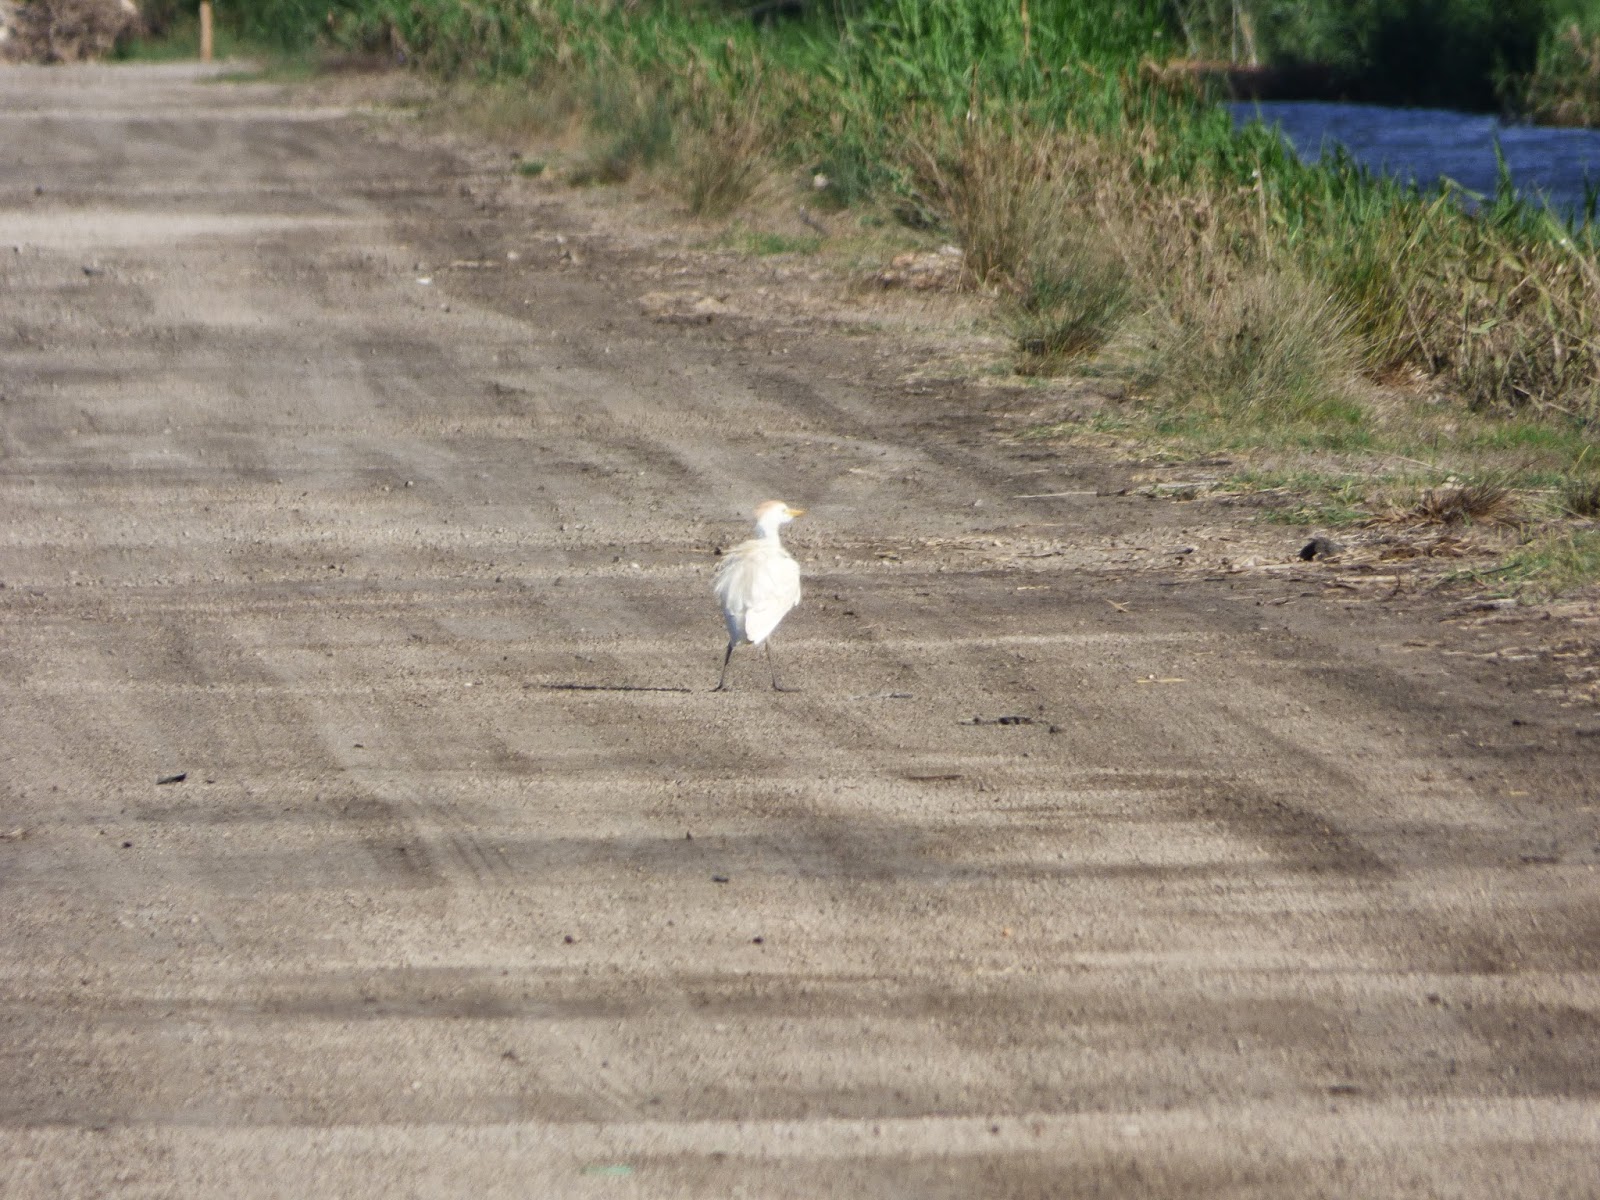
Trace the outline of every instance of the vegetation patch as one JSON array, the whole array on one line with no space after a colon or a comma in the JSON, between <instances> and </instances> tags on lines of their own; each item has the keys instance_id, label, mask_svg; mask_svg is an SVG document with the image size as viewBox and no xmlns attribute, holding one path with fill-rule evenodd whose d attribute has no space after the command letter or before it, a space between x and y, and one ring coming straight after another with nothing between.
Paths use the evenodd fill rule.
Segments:
<instances>
[{"instance_id":1,"label":"vegetation patch","mask_svg":"<svg viewBox=\"0 0 1600 1200\"><path fill-rule=\"evenodd\" d=\"M1559 489L1560 509L1563 515L1584 519L1600 518L1600 481L1592 478L1570 478L1563 480Z\"/></svg>"},{"instance_id":2,"label":"vegetation patch","mask_svg":"<svg viewBox=\"0 0 1600 1200\"><path fill-rule=\"evenodd\" d=\"M1498 568L1475 573L1477 579L1500 585L1512 592L1546 596L1560 595L1591 584L1600 577L1600 529L1553 528L1542 530L1511 552Z\"/></svg>"},{"instance_id":3,"label":"vegetation patch","mask_svg":"<svg viewBox=\"0 0 1600 1200\"><path fill-rule=\"evenodd\" d=\"M822 247L822 238L818 236L795 236L763 230L741 230L734 243L748 253L764 257L780 255L810 255L818 253Z\"/></svg>"},{"instance_id":4,"label":"vegetation patch","mask_svg":"<svg viewBox=\"0 0 1600 1200\"><path fill-rule=\"evenodd\" d=\"M692 215L718 219L734 212L751 198L767 173L766 142L770 132L755 111L723 107L701 122L687 124L679 169L680 189Z\"/></svg>"},{"instance_id":5,"label":"vegetation patch","mask_svg":"<svg viewBox=\"0 0 1600 1200\"><path fill-rule=\"evenodd\" d=\"M1576 20L1549 37L1542 48L1536 68L1526 82L1521 98L1521 109L1541 124L1600 127L1600 28L1587 29ZM1600 26L1600 10L1590 19Z\"/></svg>"},{"instance_id":6,"label":"vegetation patch","mask_svg":"<svg viewBox=\"0 0 1600 1200\"><path fill-rule=\"evenodd\" d=\"M1131 352L1145 387L1167 413L1192 413L1222 425L1280 427L1360 427L1365 418L1352 390L1359 358L1348 335L1348 322L1327 297L1294 274L1268 270L1219 279L1208 288L1200 271L1162 296L1143 322L1130 331Z\"/></svg>"},{"instance_id":7,"label":"vegetation patch","mask_svg":"<svg viewBox=\"0 0 1600 1200\"><path fill-rule=\"evenodd\" d=\"M1117 331L1136 302L1136 290L1125 263L1107 247L1075 231L1063 230L1056 241L1028 258L1016 293L1004 307L1005 325L1022 355L1017 368L1023 374L1052 374L1100 350Z\"/></svg>"},{"instance_id":8,"label":"vegetation patch","mask_svg":"<svg viewBox=\"0 0 1600 1200\"><path fill-rule=\"evenodd\" d=\"M1478 208L1368 175L1346 160L1301 164L1269 130L1242 130L1192 92L1161 85L1140 66L1187 53L1310 62L1345 53L1345 69L1412 79L1438 100L1529 98L1577 75L1551 57L1567 45L1582 66L1593 31L1574 0L1414 0L1286 5L1215 0L972 0L936 5L897 0L802 5L797 19L757 21L742 7L684 0L616 4L566 0L263 0L234 12L235 32L267 43L390 56L492 98L478 113L571 146L558 173L578 185L612 184L643 174L678 195L688 212L719 221L766 203L831 212L829 229L867 231L917 251L953 241L962 251L936 279L990 295L994 323L1012 339L1015 369L1038 377L1066 371L1116 379L1129 399L1086 434L1241 453L1257 466L1377 480L1365 497L1304 495L1293 503L1351 512L1420 505L1378 494L1395 483L1392 461L1423 463L1421 487L1499 475L1526 512L1557 521L1582 499L1600 407L1600 238L1592 225L1570 226L1504 188ZM777 234L747 239L751 253L790 252Z\"/></svg>"},{"instance_id":9,"label":"vegetation patch","mask_svg":"<svg viewBox=\"0 0 1600 1200\"><path fill-rule=\"evenodd\" d=\"M1425 523L1450 525L1467 523L1509 525L1518 523L1520 515L1512 489L1505 483L1496 479L1483 479L1469 483L1448 485L1426 490L1411 511L1412 516Z\"/></svg>"},{"instance_id":10,"label":"vegetation patch","mask_svg":"<svg viewBox=\"0 0 1600 1200\"><path fill-rule=\"evenodd\" d=\"M652 168L673 153L676 125L671 101L649 79L606 70L590 81L582 109L592 136L583 160L569 174L573 185L615 184L627 181L637 170Z\"/></svg>"}]
</instances>

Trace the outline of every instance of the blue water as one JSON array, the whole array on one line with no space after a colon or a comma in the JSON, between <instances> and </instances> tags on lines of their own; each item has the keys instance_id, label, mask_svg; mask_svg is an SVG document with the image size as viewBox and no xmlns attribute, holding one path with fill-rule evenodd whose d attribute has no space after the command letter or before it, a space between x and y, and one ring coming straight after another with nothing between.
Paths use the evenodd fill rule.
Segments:
<instances>
[{"instance_id":1,"label":"blue water","mask_svg":"<svg viewBox=\"0 0 1600 1200\"><path fill-rule=\"evenodd\" d=\"M1497 138L1515 187L1525 196L1538 197L1568 218L1581 214L1586 201L1585 186L1600 187L1600 130L1574 129L1504 124L1494 117L1431 109L1401 109L1346 103L1277 101L1228 104L1236 124L1258 119L1269 126L1276 125L1301 158L1316 159L1330 144L1342 144L1355 160L1371 170L1432 189L1444 177L1481 196L1493 197L1498 173L1494 145Z\"/></svg>"}]
</instances>

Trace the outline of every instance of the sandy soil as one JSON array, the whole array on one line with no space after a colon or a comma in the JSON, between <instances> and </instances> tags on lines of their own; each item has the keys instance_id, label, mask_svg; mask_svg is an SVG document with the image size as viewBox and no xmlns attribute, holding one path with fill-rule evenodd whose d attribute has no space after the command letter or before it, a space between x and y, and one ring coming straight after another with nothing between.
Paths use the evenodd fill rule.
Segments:
<instances>
[{"instance_id":1,"label":"sandy soil","mask_svg":"<svg viewBox=\"0 0 1600 1200\"><path fill-rule=\"evenodd\" d=\"M1600 1171L1600 753L1592 612L1489 608L1382 564L1299 562L1302 535L1215 499L1148 499L1149 480L1193 477L1197 464L1145 468L1017 438L1039 396L940 368L976 345L940 340L930 298L866 291L795 260L746 261L694 247L605 194L568 191L315 96L167 67L0 71L0 628L0 1194L55 1196L1594 1196ZM756 501L774 494L812 510L793 530L808 597L778 635L795 695L775 695L748 654L729 694L711 694L723 645L709 574Z\"/></svg>"}]
</instances>

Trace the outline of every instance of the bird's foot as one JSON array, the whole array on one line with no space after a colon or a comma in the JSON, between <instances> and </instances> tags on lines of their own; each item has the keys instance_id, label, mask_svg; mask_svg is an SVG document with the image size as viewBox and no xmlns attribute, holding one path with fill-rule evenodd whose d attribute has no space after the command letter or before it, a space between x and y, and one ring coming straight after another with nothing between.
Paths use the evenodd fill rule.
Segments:
<instances>
[{"instance_id":1,"label":"bird's foot","mask_svg":"<svg viewBox=\"0 0 1600 1200\"><path fill-rule=\"evenodd\" d=\"M800 693L803 689L797 686L774 683L773 686L774 691L785 693Z\"/></svg>"}]
</instances>

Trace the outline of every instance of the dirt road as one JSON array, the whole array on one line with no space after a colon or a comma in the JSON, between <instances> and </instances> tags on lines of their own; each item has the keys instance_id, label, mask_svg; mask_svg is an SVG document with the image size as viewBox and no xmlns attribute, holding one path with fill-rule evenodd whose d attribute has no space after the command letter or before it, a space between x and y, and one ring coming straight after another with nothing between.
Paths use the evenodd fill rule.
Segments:
<instances>
[{"instance_id":1,"label":"dirt road","mask_svg":"<svg viewBox=\"0 0 1600 1200\"><path fill-rule=\"evenodd\" d=\"M1293 558L1293 530L1263 530L1227 506L1122 496L1129 469L1001 436L1000 392L917 380L918 342L726 302L662 313L732 264L598 231L603 197L515 179L400 128L261 84L221 84L176 68L0 71L0 624L0 1192L7 1196L1595 1196L1600 1184L1600 716L1565 691L1550 621L1401 596ZM736 660L735 692L711 694L723 643L709 573L756 501L775 494L811 510L792 530L808 597L779 634L795 696L770 692L759 659Z\"/></svg>"}]
</instances>

